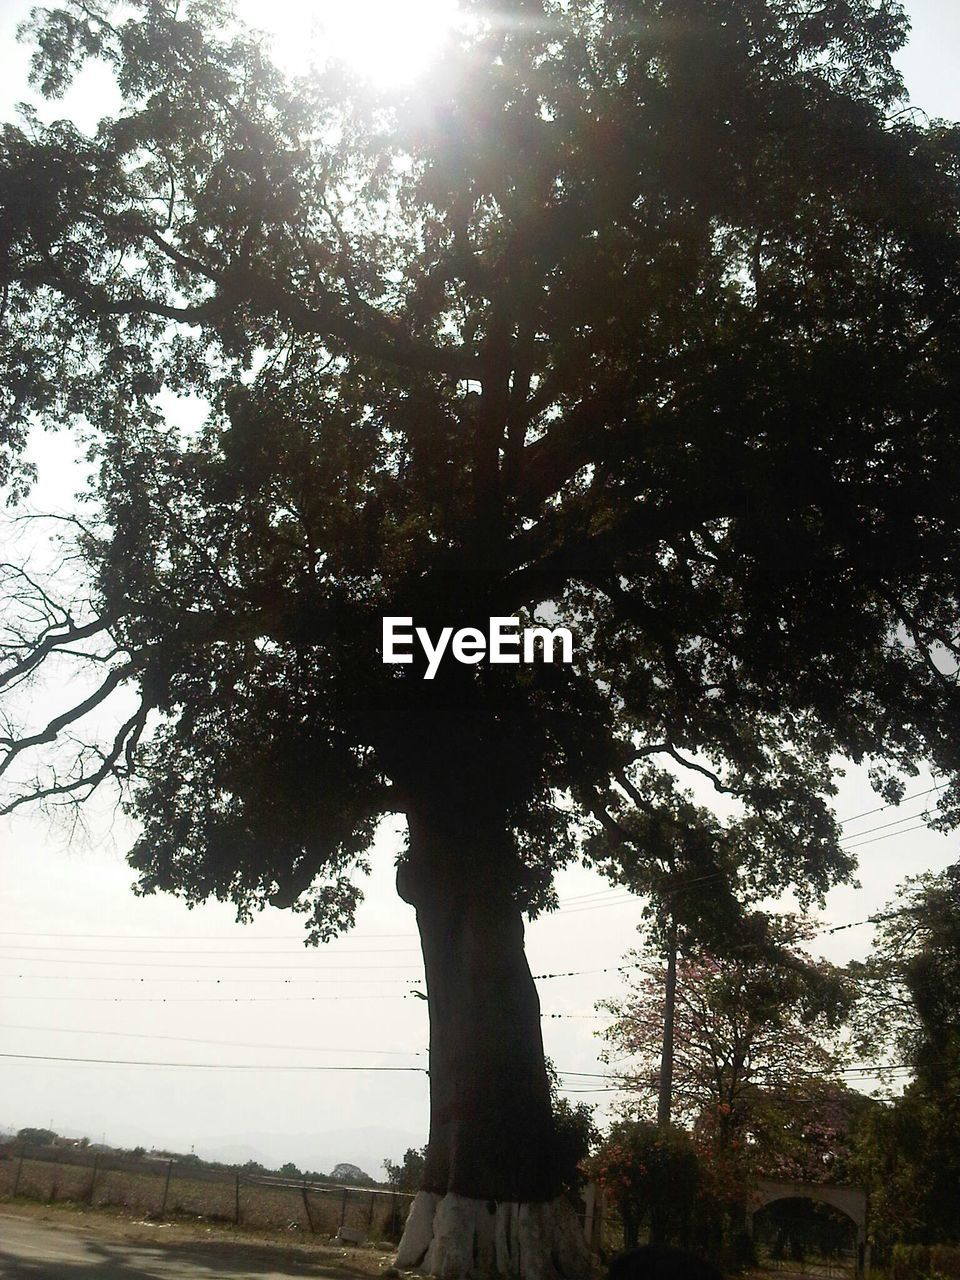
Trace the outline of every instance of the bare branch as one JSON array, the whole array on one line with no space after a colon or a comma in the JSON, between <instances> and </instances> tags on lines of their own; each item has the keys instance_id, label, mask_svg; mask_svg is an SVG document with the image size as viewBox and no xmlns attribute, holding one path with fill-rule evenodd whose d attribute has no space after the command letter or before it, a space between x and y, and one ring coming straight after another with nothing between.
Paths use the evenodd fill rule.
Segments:
<instances>
[{"instance_id":1,"label":"bare branch","mask_svg":"<svg viewBox=\"0 0 960 1280\"><path fill-rule=\"evenodd\" d=\"M91 637L107 630L108 624L106 619L98 618L82 626L69 626L61 623L58 630L50 630L35 640L28 655L0 673L0 690L21 677L37 669L50 654L60 650L61 646L74 643Z\"/></svg>"},{"instance_id":2,"label":"bare branch","mask_svg":"<svg viewBox=\"0 0 960 1280\"><path fill-rule=\"evenodd\" d=\"M78 777L65 782L54 781L51 785L33 788L16 796L5 805L0 807L0 816L7 816L25 804L66 796L85 798L110 776L120 776L117 766L122 757L128 774L132 766L132 755L143 734L150 708L148 704L142 703L135 714L120 727L108 752L100 753L102 761L100 768L90 774L81 773ZM82 790L87 795L77 797Z\"/></svg>"},{"instance_id":3,"label":"bare branch","mask_svg":"<svg viewBox=\"0 0 960 1280\"><path fill-rule=\"evenodd\" d=\"M17 739L9 737L0 738L0 743L9 748L0 762L0 777L4 774L17 757L29 748L54 742L64 728L80 719L105 701L133 672L133 665L129 663L112 670L96 691L67 711L49 721L45 728L38 733Z\"/></svg>"}]
</instances>

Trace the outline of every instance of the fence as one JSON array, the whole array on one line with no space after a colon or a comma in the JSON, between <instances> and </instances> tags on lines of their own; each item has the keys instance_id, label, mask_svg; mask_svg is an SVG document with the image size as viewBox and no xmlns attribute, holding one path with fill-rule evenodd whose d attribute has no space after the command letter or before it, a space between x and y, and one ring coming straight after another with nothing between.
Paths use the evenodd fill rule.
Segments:
<instances>
[{"instance_id":1,"label":"fence","mask_svg":"<svg viewBox=\"0 0 960 1280\"><path fill-rule=\"evenodd\" d=\"M399 1240L412 1196L400 1192L325 1184L207 1167L190 1162L70 1148L33 1147L9 1144L0 1147L0 1197L23 1197L36 1200L83 1202L95 1207L120 1207L154 1218L189 1216L259 1228L299 1229L314 1235L332 1236L338 1233L357 1241Z\"/></svg>"},{"instance_id":2,"label":"fence","mask_svg":"<svg viewBox=\"0 0 960 1280\"><path fill-rule=\"evenodd\" d=\"M809 1277L813 1280L853 1280L858 1275L856 1248L847 1248L832 1256L825 1256L815 1253L800 1253L794 1252L787 1256L773 1252L767 1246L761 1246L756 1253L758 1266L765 1272L784 1272L793 1277Z\"/></svg>"}]
</instances>

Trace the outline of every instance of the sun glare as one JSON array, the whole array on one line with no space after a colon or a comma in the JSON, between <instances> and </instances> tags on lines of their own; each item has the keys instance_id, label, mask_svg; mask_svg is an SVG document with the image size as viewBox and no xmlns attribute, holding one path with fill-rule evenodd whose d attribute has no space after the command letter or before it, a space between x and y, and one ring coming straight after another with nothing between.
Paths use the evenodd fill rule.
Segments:
<instances>
[{"instance_id":1,"label":"sun glare","mask_svg":"<svg viewBox=\"0 0 960 1280\"><path fill-rule=\"evenodd\" d=\"M274 28L285 26L286 30L278 33L285 44L292 39L307 42L312 62L341 61L377 88L396 87L412 83L440 56L443 45L458 23L457 0L316 0L308 5L279 4L273 15L260 14ZM301 45L298 60L307 54L307 48Z\"/></svg>"}]
</instances>

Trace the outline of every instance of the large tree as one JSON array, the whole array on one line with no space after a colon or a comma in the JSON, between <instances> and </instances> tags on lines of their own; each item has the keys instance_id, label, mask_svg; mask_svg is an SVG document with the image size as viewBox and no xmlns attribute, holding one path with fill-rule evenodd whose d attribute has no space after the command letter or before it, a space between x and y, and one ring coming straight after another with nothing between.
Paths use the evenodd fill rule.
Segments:
<instances>
[{"instance_id":1,"label":"large tree","mask_svg":"<svg viewBox=\"0 0 960 1280\"><path fill-rule=\"evenodd\" d=\"M242 917L266 901L303 911L317 941L350 925L373 829L382 813L403 813L410 833L396 879L421 928L431 1017L431 1130L423 1186L400 1256L435 1271L575 1272L583 1264L563 1217L537 997L523 953L523 916L550 905L552 873L574 854L578 822L618 830L623 796L642 796L650 824L686 822L674 773L699 768L740 805L736 823L697 826L685 845L704 857L685 869L730 899L792 887L814 899L851 870L829 805L837 754L873 762L885 796L923 760L951 778L960 763L958 696L948 672L957 645L958 319L958 133L910 115L891 58L906 31L896 0L512 0L484 9L418 91L377 100L334 71L290 84L215 2L71 0L37 19L35 79L54 98L89 58L112 69L122 107L92 134L32 117L4 129L0 143L2 469L16 493L30 481L19 456L30 426L74 424L95 473L74 532L88 575L66 600L22 565L8 569L6 803L79 799L108 776L121 779L142 833L130 855L142 890L234 901ZM508 615L566 621L577 634L574 664L508 665L384 665L380 650L382 616L410 616L433 632ZM24 690L50 666L69 700L47 721Z\"/></svg>"}]
</instances>

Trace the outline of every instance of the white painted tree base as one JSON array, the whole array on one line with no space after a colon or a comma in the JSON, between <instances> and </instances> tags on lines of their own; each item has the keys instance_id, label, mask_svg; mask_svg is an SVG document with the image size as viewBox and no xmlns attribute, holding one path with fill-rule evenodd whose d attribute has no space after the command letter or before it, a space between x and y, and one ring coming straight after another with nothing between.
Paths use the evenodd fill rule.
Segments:
<instances>
[{"instance_id":1,"label":"white painted tree base","mask_svg":"<svg viewBox=\"0 0 960 1280\"><path fill-rule=\"evenodd\" d=\"M411 1207L395 1263L399 1268L416 1268L425 1274L447 1280L478 1280L496 1275L527 1280L582 1280L590 1271L589 1253L576 1212L564 1196L547 1203L500 1203L469 1198L450 1193L442 1197L434 1193L419 1191Z\"/></svg>"}]
</instances>

